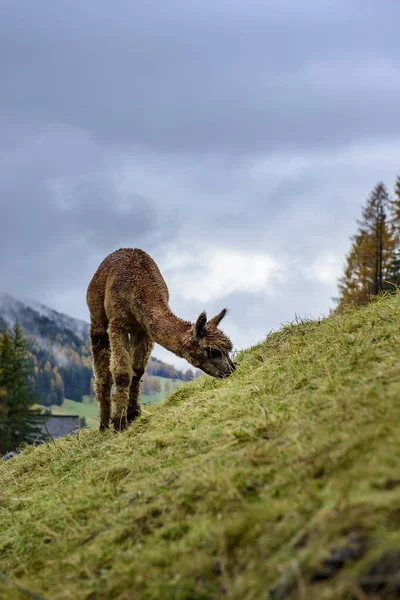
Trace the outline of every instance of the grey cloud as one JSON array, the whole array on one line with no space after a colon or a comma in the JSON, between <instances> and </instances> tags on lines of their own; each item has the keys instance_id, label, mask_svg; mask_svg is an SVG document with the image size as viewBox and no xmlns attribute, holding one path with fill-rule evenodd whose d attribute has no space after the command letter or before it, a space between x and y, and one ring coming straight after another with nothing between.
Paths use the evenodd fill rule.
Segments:
<instances>
[{"instance_id":1,"label":"grey cloud","mask_svg":"<svg viewBox=\"0 0 400 600\"><path fill-rule=\"evenodd\" d=\"M153 167L157 175L155 183L145 161L136 167L132 164L136 180L141 182L143 192L147 191L147 181L152 180L151 191L158 199L167 198L180 224L179 243L198 241L209 247L228 247L285 257L302 256L305 261L313 259L316 254L330 252L346 254L350 235L354 232L361 205L377 181L385 180L389 186L393 185L400 158L399 144L371 139L365 145L357 142L338 151L333 148L325 153L316 152L312 149L299 154L279 153L256 157L256 160L220 160L214 157L197 162L196 160L182 162L169 156L165 160L153 158Z\"/></svg>"},{"instance_id":2,"label":"grey cloud","mask_svg":"<svg viewBox=\"0 0 400 600\"><path fill-rule=\"evenodd\" d=\"M136 194L122 195L112 174L106 169L101 151L84 135L79 132L62 129L48 132L38 138L34 138L0 162L0 191L1 205L0 236L0 282L7 282L7 291L18 294L27 293L27 289L34 290L33 296L40 300L52 289L72 286L85 288L87 272L95 269L102 258L116 247L142 245L152 246L173 233L172 229L163 227L151 200Z\"/></svg>"},{"instance_id":3,"label":"grey cloud","mask_svg":"<svg viewBox=\"0 0 400 600\"><path fill-rule=\"evenodd\" d=\"M65 3L16 1L8 0L3 8L3 34L0 38L0 52L4 85L0 106L15 116L28 114L39 122L60 122L88 129L99 140L117 143L135 143L156 151L203 153L210 150L240 153L257 152L284 147L324 146L346 142L354 136L393 132L400 98L400 86L394 83L399 68L396 24L399 10L395 3L350 3L342 1L322 6L315 2L293 3L251 1L247 3L184 1L170 2L165 6L151 2L115 2L112 9L106 1ZM364 82L354 87L354 73L367 62L373 65L363 71ZM380 70L387 72L377 91L376 80ZM392 93L384 94L388 85Z\"/></svg>"}]
</instances>

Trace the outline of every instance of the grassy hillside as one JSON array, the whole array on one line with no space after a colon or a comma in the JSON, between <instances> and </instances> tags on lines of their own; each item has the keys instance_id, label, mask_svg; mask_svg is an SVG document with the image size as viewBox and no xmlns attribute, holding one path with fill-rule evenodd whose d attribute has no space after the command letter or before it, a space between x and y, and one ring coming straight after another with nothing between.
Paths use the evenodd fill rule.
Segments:
<instances>
[{"instance_id":1,"label":"grassy hillside","mask_svg":"<svg viewBox=\"0 0 400 600\"><path fill-rule=\"evenodd\" d=\"M0 597L12 600L26 597L56 600L139 599L179 600L236 599L338 599L393 598L399 596L382 592L384 585L396 585L393 574L400 566L400 297L392 297L345 315L286 327L240 356L240 366L233 376L223 381L204 377L180 388L164 402L144 408L142 418L121 435L85 430L80 435L31 449L0 466Z\"/></svg>"}]
</instances>

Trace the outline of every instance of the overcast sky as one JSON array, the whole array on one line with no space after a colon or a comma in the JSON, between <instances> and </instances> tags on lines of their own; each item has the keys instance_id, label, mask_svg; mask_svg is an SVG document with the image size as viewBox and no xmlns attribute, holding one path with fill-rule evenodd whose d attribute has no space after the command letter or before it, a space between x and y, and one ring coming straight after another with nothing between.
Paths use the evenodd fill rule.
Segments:
<instances>
[{"instance_id":1,"label":"overcast sky","mask_svg":"<svg viewBox=\"0 0 400 600\"><path fill-rule=\"evenodd\" d=\"M172 309L183 318L194 320L203 308L212 316L224 306L231 308L223 327L239 349L261 340L271 330L297 316L317 316L328 313L360 209L373 186L382 179L391 191L400 168L400 51L398 31L400 4L397 0L170 0L1 0L0 15L0 290L17 296L27 296L73 316L89 319L85 299L87 284L103 257L122 246L144 248L159 264L170 290ZM157 347L155 354L170 361L173 357Z\"/></svg>"}]
</instances>

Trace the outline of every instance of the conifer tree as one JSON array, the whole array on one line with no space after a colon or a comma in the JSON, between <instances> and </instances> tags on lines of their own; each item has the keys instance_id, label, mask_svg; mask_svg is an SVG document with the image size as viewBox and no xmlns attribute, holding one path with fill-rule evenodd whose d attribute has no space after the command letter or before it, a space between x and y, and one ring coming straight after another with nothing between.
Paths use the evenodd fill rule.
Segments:
<instances>
[{"instance_id":1,"label":"conifer tree","mask_svg":"<svg viewBox=\"0 0 400 600\"><path fill-rule=\"evenodd\" d=\"M343 276L339 280L339 309L346 305L361 305L368 302L371 292L371 288L368 271L366 267L366 255L367 237L364 231L360 231L359 233L351 238L353 242L352 248L346 258L346 264Z\"/></svg>"},{"instance_id":2,"label":"conifer tree","mask_svg":"<svg viewBox=\"0 0 400 600\"><path fill-rule=\"evenodd\" d=\"M395 199L391 203L391 216L396 230L396 234L400 236L400 176L398 176L396 181L395 188Z\"/></svg>"},{"instance_id":3,"label":"conifer tree","mask_svg":"<svg viewBox=\"0 0 400 600\"><path fill-rule=\"evenodd\" d=\"M387 286L389 290L395 290L396 286L400 286L400 176L398 176L395 187L395 199L390 202L390 222L392 233L395 243L395 247L387 278Z\"/></svg>"},{"instance_id":4,"label":"conifer tree","mask_svg":"<svg viewBox=\"0 0 400 600\"><path fill-rule=\"evenodd\" d=\"M21 328L16 323L11 333L5 332L0 336L0 453L17 449L22 442L32 441L34 433L38 431L40 416L31 409L35 401L28 382L30 370L26 345Z\"/></svg>"},{"instance_id":5,"label":"conifer tree","mask_svg":"<svg viewBox=\"0 0 400 600\"><path fill-rule=\"evenodd\" d=\"M372 295L377 295L381 291L388 288L388 279L390 275L396 246L396 238L392 220L387 216L391 216L393 208L387 190L383 183L379 183L374 189L362 210L362 218L359 222L359 231L352 239L352 247L346 259L346 265L343 276L339 280L339 300L338 310L342 309L346 305L359 305L367 303Z\"/></svg>"}]
</instances>

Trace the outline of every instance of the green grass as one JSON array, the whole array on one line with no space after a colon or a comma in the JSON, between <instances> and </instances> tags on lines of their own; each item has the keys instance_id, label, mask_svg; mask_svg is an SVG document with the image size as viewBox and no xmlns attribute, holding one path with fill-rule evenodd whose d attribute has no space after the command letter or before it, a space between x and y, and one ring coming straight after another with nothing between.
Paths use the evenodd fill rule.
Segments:
<instances>
[{"instance_id":1,"label":"green grass","mask_svg":"<svg viewBox=\"0 0 400 600\"><path fill-rule=\"evenodd\" d=\"M123 434L85 430L78 435L30 449L0 466L0 597L12 600L33 597L55 600L146 599L173 600L241 599L336 599L396 597L373 595L367 574L373 565L377 569L383 554L400 548L400 296L380 300L366 308L316 322L291 324L241 355L238 371L225 381L204 377L181 387L164 402L144 408L142 417ZM345 558L332 569L332 551L340 549ZM386 582L388 567L380 575Z\"/></svg>"}]
</instances>

